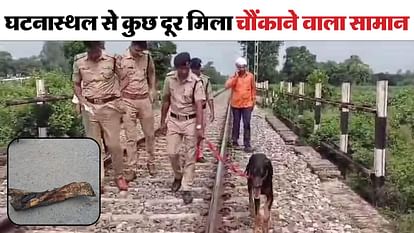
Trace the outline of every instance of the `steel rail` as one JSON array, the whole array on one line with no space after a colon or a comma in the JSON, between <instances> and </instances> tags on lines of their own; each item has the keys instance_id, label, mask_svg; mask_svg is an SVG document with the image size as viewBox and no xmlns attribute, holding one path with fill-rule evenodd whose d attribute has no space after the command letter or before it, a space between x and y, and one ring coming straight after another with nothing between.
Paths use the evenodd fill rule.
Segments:
<instances>
[{"instance_id":1,"label":"steel rail","mask_svg":"<svg viewBox=\"0 0 414 233\"><path fill-rule=\"evenodd\" d=\"M207 220L206 233L215 233L218 225L218 215L221 198L222 184L225 170L225 167L222 161L218 161L218 164L216 172L215 183L211 200L209 208L209 214ZM231 109L230 104L230 99L227 104L228 105L226 113L226 119L224 124L224 128L222 134L222 139L220 149L220 154L224 156L226 149L227 145L227 141L229 129L229 125L231 113L230 110Z\"/></svg>"}]
</instances>

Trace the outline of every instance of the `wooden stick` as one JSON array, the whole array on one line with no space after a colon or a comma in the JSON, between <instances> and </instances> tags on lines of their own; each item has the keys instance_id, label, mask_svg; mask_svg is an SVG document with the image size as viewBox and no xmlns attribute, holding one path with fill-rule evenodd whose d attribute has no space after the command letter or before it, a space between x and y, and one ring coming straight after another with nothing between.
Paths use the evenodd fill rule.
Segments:
<instances>
[{"instance_id":1,"label":"wooden stick","mask_svg":"<svg viewBox=\"0 0 414 233\"><path fill-rule=\"evenodd\" d=\"M59 188L54 189L50 191L38 192L30 192L22 190L9 188L9 194L7 194L11 196L11 204L13 208L17 211L24 210L31 208L42 206L50 205L55 203L64 201L68 199L80 196L96 196L90 184L86 182L73 182Z\"/></svg>"}]
</instances>

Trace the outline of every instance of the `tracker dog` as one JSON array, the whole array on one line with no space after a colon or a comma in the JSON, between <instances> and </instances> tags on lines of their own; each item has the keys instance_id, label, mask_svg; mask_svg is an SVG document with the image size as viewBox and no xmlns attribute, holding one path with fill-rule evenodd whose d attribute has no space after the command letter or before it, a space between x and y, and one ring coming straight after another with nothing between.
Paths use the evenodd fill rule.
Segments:
<instances>
[{"instance_id":1,"label":"tracker dog","mask_svg":"<svg viewBox=\"0 0 414 233\"><path fill-rule=\"evenodd\" d=\"M254 153L250 158L245 171L248 177L249 206L252 217L257 217L259 212L260 202L260 195L262 194L266 196L266 202L265 207L267 211L266 212L270 214L271 209L273 201L273 186L272 182L273 172L273 167L271 161L267 158L265 154L261 153ZM253 198L254 200L254 208L253 205Z\"/></svg>"}]
</instances>

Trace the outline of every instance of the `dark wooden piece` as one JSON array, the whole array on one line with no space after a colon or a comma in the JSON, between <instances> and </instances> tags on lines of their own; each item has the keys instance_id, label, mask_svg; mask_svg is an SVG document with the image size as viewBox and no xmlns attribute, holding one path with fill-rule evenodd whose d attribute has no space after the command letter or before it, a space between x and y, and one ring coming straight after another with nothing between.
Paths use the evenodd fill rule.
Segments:
<instances>
[{"instance_id":1,"label":"dark wooden piece","mask_svg":"<svg viewBox=\"0 0 414 233\"><path fill-rule=\"evenodd\" d=\"M30 192L22 190L9 188L9 194L11 197L11 204L13 208L17 211L24 210L36 207L49 205L67 200L68 199L80 196L96 196L90 184L86 182L73 182L63 186L49 191L49 190L42 192Z\"/></svg>"}]
</instances>

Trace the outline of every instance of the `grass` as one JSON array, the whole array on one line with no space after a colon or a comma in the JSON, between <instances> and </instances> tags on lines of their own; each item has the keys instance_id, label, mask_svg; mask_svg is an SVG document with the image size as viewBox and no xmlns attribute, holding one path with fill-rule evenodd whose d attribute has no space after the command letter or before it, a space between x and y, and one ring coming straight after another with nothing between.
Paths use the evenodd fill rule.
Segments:
<instances>
[{"instance_id":1,"label":"grass","mask_svg":"<svg viewBox=\"0 0 414 233\"><path fill-rule=\"evenodd\" d=\"M387 171L386 180L379 210L393 222L398 232L403 233L414 233L414 103L414 86L389 86L389 92L387 139ZM313 107L314 103L308 102L309 109L304 112L304 116L300 121L297 117L297 110L292 106L298 106L294 103L287 103L283 98L274 105L275 110L281 115L297 122L307 132L304 137L305 141L312 145L317 146L320 141L330 141L338 146L340 135L340 112L339 107L324 106L321 116L321 128L315 135L313 131L314 117ZM349 143L353 158L359 163L370 169L373 167L375 126L374 114L368 113L351 112L349 120ZM375 108L376 104L376 86L352 86L351 102L368 104ZM362 196L370 197L370 184L369 179L364 179L356 173L351 175L348 181L349 186ZM340 87L332 87L329 99L339 101L341 98ZM297 94L297 86L292 90ZM279 85L272 86L279 90Z\"/></svg>"}]
</instances>

